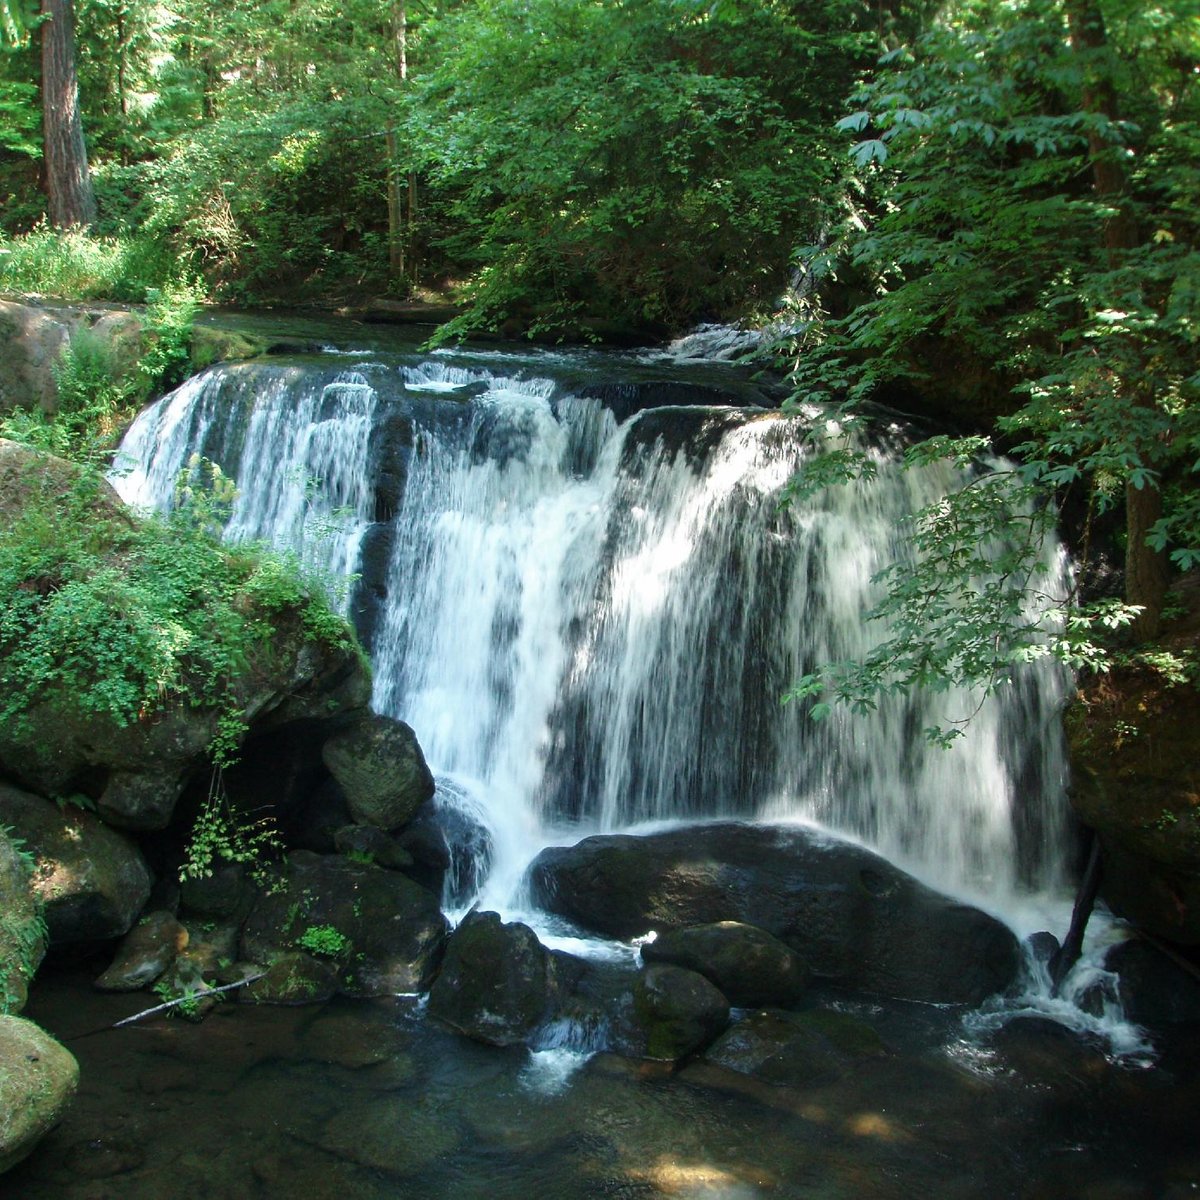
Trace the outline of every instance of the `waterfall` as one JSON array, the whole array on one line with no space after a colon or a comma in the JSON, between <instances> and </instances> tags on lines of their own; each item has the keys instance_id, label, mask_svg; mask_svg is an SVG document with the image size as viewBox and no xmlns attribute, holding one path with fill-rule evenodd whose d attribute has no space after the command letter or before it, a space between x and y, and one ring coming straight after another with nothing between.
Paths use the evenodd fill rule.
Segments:
<instances>
[{"instance_id":1,"label":"waterfall","mask_svg":"<svg viewBox=\"0 0 1200 1200\"><path fill-rule=\"evenodd\" d=\"M324 570L360 575L347 604L373 654L376 708L412 724L431 764L482 804L497 840L498 880L507 888L534 852L549 841L658 821L729 816L816 821L865 841L936 885L1002 906L1005 898L1058 884L1065 771L1057 719L1063 683L1051 669L1032 667L980 707L967 735L946 751L924 740L924 728L979 707L967 694L889 696L867 717L838 712L818 723L779 699L790 683L822 662L862 655L884 632L863 617L878 597L877 571L905 554L902 519L955 484L949 466L902 470L886 446L875 447L876 480L832 489L805 503L781 508L781 490L803 461L806 418L759 409L679 404L618 415L577 378L530 354L523 362L356 361L353 371L316 364L217 368L199 376L140 416L122 446L133 467L115 483L129 501L156 508L169 507L176 474L196 452L214 459L239 485L228 533L290 545Z\"/></svg>"}]
</instances>

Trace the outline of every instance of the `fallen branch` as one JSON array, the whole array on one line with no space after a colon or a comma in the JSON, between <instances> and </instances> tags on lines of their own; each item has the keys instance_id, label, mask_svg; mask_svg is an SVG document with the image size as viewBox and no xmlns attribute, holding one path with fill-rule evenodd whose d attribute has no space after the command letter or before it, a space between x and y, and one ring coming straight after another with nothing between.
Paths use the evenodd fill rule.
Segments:
<instances>
[{"instance_id":1,"label":"fallen branch","mask_svg":"<svg viewBox=\"0 0 1200 1200\"><path fill-rule=\"evenodd\" d=\"M247 985L264 977L267 972L261 972L229 984L183 994L174 999L129 1016L112 1024L61 1040L66 1041L73 1041L99 1033L129 1025L142 1019L174 1008L188 1002L195 1002L204 998L233 990Z\"/></svg>"}]
</instances>

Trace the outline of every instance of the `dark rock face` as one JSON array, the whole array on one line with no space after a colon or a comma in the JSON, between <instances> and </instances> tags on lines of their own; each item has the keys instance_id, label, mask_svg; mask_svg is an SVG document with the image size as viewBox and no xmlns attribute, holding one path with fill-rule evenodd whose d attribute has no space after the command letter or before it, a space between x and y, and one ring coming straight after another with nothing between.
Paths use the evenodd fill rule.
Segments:
<instances>
[{"instance_id":1,"label":"dark rock face","mask_svg":"<svg viewBox=\"0 0 1200 1200\"><path fill-rule=\"evenodd\" d=\"M644 1042L639 1051L644 1057L674 1061L698 1050L713 1040L729 1022L729 1004L725 996L701 975L677 966L661 964L648 966L639 976L633 988L633 1008Z\"/></svg>"},{"instance_id":2,"label":"dark rock face","mask_svg":"<svg viewBox=\"0 0 1200 1200\"><path fill-rule=\"evenodd\" d=\"M424 806L414 819L397 835L397 843L413 857L413 865L405 872L439 896L451 907L460 904L477 891L489 869L493 858L493 848L490 832L469 813L444 799L440 790L431 804Z\"/></svg>"},{"instance_id":3,"label":"dark rock face","mask_svg":"<svg viewBox=\"0 0 1200 1200\"><path fill-rule=\"evenodd\" d=\"M528 926L520 923L505 924L495 912L471 913L457 928L449 941L442 969L430 991L429 1012L434 1017L467 1036L494 1045L524 1044L546 1018L551 996L552 978L548 953Z\"/></svg>"},{"instance_id":4,"label":"dark rock face","mask_svg":"<svg viewBox=\"0 0 1200 1200\"><path fill-rule=\"evenodd\" d=\"M1127 667L1085 681L1066 718L1072 781L1070 799L1077 816L1099 835L1103 856L1102 894L1114 912L1156 936L1185 945L1200 946L1200 807L1197 803L1196 732L1200 716L1200 691L1188 685L1174 685L1161 673L1146 667ZM1168 629L1158 647L1177 655L1191 653L1200 638L1200 599L1188 588L1190 612Z\"/></svg>"},{"instance_id":5,"label":"dark rock face","mask_svg":"<svg viewBox=\"0 0 1200 1200\"><path fill-rule=\"evenodd\" d=\"M887 1052L875 1030L868 1024L848 1015L832 1011L796 1013L761 1011L749 1015L729 1030L711 1046L704 1056L706 1061L743 1074L752 1075L772 1085L802 1088L834 1082L849 1073L862 1060L884 1056Z\"/></svg>"},{"instance_id":6,"label":"dark rock face","mask_svg":"<svg viewBox=\"0 0 1200 1200\"><path fill-rule=\"evenodd\" d=\"M35 857L34 889L45 905L45 917L52 945L113 938L127 933L149 897L152 876L140 851L127 837L105 825L92 814L69 806L64 812L51 802L0 784L0 823L13 827Z\"/></svg>"},{"instance_id":7,"label":"dark rock face","mask_svg":"<svg viewBox=\"0 0 1200 1200\"><path fill-rule=\"evenodd\" d=\"M1110 948L1105 959L1105 968L1118 974L1118 992L1125 1014L1131 1021L1156 1028L1169 1025L1200 1022L1200 977L1184 968L1157 948L1142 940L1132 939Z\"/></svg>"},{"instance_id":8,"label":"dark rock face","mask_svg":"<svg viewBox=\"0 0 1200 1200\"><path fill-rule=\"evenodd\" d=\"M543 850L530 869L537 902L593 931L621 938L724 921L739 921L762 928L799 953L815 975L843 987L917 1001L974 1004L1009 985L1019 969L1019 945L1009 929L980 911L934 892L868 850L807 829L748 825L726 822L644 836L616 835L589 838L572 847Z\"/></svg>"},{"instance_id":9,"label":"dark rock face","mask_svg":"<svg viewBox=\"0 0 1200 1200\"><path fill-rule=\"evenodd\" d=\"M669 963L701 974L722 992L730 1003L738 1007L790 1007L798 1002L805 988L805 971L799 955L770 934L753 926L733 921L668 931L642 947L641 954L646 963Z\"/></svg>"},{"instance_id":10,"label":"dark rock face","mask_svg":"<svg viewBox=\"0 0 1200 1200\"><path fill-rule=\"evenodd\" d=\"M390 831L405 825L434 793L434 781L412 729L401 721L364 711L350 727L326 740L322 753L325 763L342 790L351 813L357 822Z\"/></svg>"},{"instance_id":11,"label":"dark rock face","mask_svg":"<svg viewBox=\"0 0 1200 1200\"><path fill-rule=\"evenodd\" d=\"M242 931L241 957L266 964L282 954L299 950L325 959L336 971L340 992L353 996L371 996L426 990L440 957L448 927L434 896L406 877L371 864L354 862L339 856L321 856L300 850L290 855L284 888L259 898Z\"/></svg>"}]
</instances>

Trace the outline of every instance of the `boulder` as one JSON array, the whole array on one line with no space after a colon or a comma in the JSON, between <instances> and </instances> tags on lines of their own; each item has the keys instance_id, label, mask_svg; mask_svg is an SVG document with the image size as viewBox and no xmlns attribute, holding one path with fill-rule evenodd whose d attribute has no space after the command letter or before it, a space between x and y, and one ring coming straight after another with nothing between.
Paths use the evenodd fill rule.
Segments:
<instances>
[{"instance_id":1,"label":"boulder","mask_svg":"<svg viewBox=\"0 0 1200 1200\"><path fill-rule=\"evenodd\" d=\"M259 897L242 930L241 958L270 964L278 955L298 950L321 957L335 970L340 992L356 997L425 991L440 959L449 926L435 896L406 877L371 864L355 862L338 855L326 856L298 850L289 856L286 873L277 886Z\"/></svg>"},{"instance_id":2,"label":"boulder","mask_svg":"<svg viewBox=\"0 0 1200 1200\"><path fill-rule=\"evenodd\" d=\"M60 810L56 804L0 784L0 823L11 825L26 844L35 861L33 888L42 902L52 945L113 938L124 935L132 926L150 894L151 875L140 850L128 838L104 824L93 814L69 805Z\"/></svg>"},{"instance_id":3,"label":"boulder","mask_svg":"<svg viewBox=\"0 0 1200 1200\"><path fill-rule=\"evenodd\" d=\"M574 846L547 848L531 864L531 880L535 902L600 934L622 938L725 921L739 921L764 929L800 955L815 975L839 986L898 998L929 1002L976 1004L1014 981L1020 961L1018 941L1005 926L981 911L933 891L865 848L808 828L722 822L641 836L609 835L588 838Z\"/></svg>"},{"instance_id":4,"label":"boulder","mask_svg":"<svg viewBox=\"0 0 1200 1200\"><path fill-rule=\"evenodd\" d=\"M350 824L339 828L334 835L334 846L337 852L359 861L373 862L387 869L407 871L414 866L414 858L396 840L374 826Z\"/></svg>"},{"instance_id":5,"label":"boulder","mask_svg":"<svg viewBox=\"0 0 1200 1200\"><path fill-rule=\"evenodd\" d=\"M37 906L31 882L32 860L11 840L0 820L0 1014L14 1014L20 1012L26 1001L28 987L45 953L47 938L46 927Z\"/></svg>"},{"instance_id":6,"label":"boulder","mask_svg":"<svg viewBox=\"0 0 1200 1200\"><path fill-rule=\"evenodd\" d=\"M37 1025L18 1016L2 1015L0 1019L0 1174L8 1170L28 1155L40 1138L59 1122L75 1091L80 1071L73 1055Z\"/></svg>"},{"instance_id":7,"label":"boulder","mask_svg":"<svg viewBox=\"0 0 1200 1200\"><path fill-rule=\"evenodd\" d=\"M337 969L330 963L301 952L286 952L277 956L267 968L263 977L238 990L239 999L246 1004L301 1005L326 1002L340 990Z\"/></svg>"},{"instance_id":8,"label":"boulder","mask_svg":"<svg viewBox=\"0 0 1200 1200\"><path fill-rule=\"evenodd\" d=\"M173 915L159 910L149 914L130 931L122 941L112 964L93 982L96 989L108 991L132 991L148 987L170 967L179 952L188 945L188 932Z\"/></svg>"},{"instance_id":9,"label":"boulder","mask_svg":"<svg viewBox=\"0 0 1200 1200\"><path fill-rule=\"evenodd\" d=\"M1156 1028L1165 1026L1200 1022L1200 974L1194 966L1189 970L1173 957L1142 939L1132 938L1109 949L1105 958L1105 968L1118 975L1118 995L1126 1017L1135 1023Z\"/></svg>"},{"instance_id":10,"label":"boulder","mask_svg":"<svg viewBox=\"0 0 1200 1200\"><path fill-rule=\"evenodd\" d=\"M397 842L415 861L405 872L441 897L448 907L463 905L476 893L490 869L494 852L491 834L482 820L474 811L469 796L450 780L438 781L437 791L431 804L423 806L417 815L397 836Z\"/></svg>"},{"instance_id":11,"label":"boulder","mask_svg":"<svg viewBox=\"0 0 1200 1200\"><path fill-rule=\"evenodd\" d=\"M390 831L405 825L434 794L434 781L412 729L402 722L375 713L363 712L348 729L335 734L325 742L322 753L325 764L343 791L349 809L356 822Z\"/></svg>"},{"instance_id":12,"label":"boulder","mask_svg":"<svg viewBox=\"0 0 1200 1200\"><path fill-rule=\"evenodd\" d=\"M800 1088L832 1083L850 1073L860 1062L885 1055L887 1051L877 1032L867 1023L849 1015L826 1009L800 1013L761 1011L750 1014L727 1031L705 1052L704 1061L751 1076L773 1085Z\"/></svg>"},{"instance_id":13,"label":"boulder","mask_svg":"<svg viewBox=\"0 0 1200 1200\"><path fill-rule=\"evenodd\" d=\"M798 1003L805 989L806 973L798 954L766 931L740 922L726 921L712 924L667 931L641 948L642 959L648 963L670 963L701 974L723 993L731 1004L738 1007L790 1007Z\"/></svg>"},{"instance_id":14,"label":"boulder","mask_svg":"<svg viewBox=\"0 0 1200 1200\"><path fill-rule=\"evenodd\" d=\"M52 370L70 341L70 326L56 315L35 307L0 299L0 414L16 409L37 409L53 413L57 403L57 387Z\"/></svg>"},{"instance_id":15,"label":"boulder","mask_svg":"<svg viewBox=\"0 0 1200 1200\"><path fill-rule=\"evenodd\" d=\"M517 922L505 924L495 912L470 913L459 925L448 942L441 970L429 993L430 1015L464 1035L492 1045L525 1044L547 1018L551 997L550 956L530 927Z\"/></svg>"},{"instance_id":16,"label":"boulder","mask_svg":"<svg viewBox=\"0 0 1200 1200\"><path fill-rule=\"evenodd\" d=\"M633 1008L643 1039L640 1052L643 1057L672 1061L682 1058L704 1047L724 1029L729 1019L729 1003L725 996L701 975L677 966L661 964L646 967L639 975L633 989Z\"/></svg>"},{"instance_id":17,"label":"boulder","mask_svg":"<svg viewBox=\"0 0 1200 1200\"><path fill-rule=\"evenodd\" d=\"M212 864L209 875L194 877L188 876L180 882L180 903L187 912L217 919L227 919L239 914L244 916L254 898L254 888L245 864L218 860Z\"/></svg>"}]
</instances>

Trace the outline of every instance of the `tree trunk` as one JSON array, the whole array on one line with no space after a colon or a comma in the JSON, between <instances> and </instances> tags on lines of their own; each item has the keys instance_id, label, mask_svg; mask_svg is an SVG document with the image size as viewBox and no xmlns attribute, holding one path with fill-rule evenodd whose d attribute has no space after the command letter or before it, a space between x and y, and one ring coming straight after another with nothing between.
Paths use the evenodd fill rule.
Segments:
<instances>
[{"instance_id":1,"label":"tree trunk","mask_svg":"<svg viewBox=\"0 0 1200 1200\"><path fill-rule=\"evenodd\" d=\"M389 261L392 277L402 279L405 274L405 242L403 224L403 206L397 137L394 128L389 127L386 132L388 227Z\"/></svg>"},{"instance_id":2,"label":"tree trunk","mask_svg":"<svg viewBox=\"0 0 1200 1200\"><path fill-rule=\"evenodd\" d=\"M1150 530L1162 515L1162 497L1157 485L1146 483L1139 489L1130 484L1126 488L1126 534L1125 601L1142 609L1133 625L1133 633L1140 642L1155 637L1159 631L1169 572L1165 553L1155 551L1146 543ZM1108 56L1108 42L1103 17L1096 0L1067 0L1066 9L1072 45L1081 62L1083 78L1082 100L1084 110L1116 121L1120 114ZM1088 134L1094 192L1114 210L1104 225L1104 242L1111 265L1118 265L1124 253L1139 246L1139 231L1126 199L1126 178L1122 159L1123 147L1111 143L1093 129ZM1129 400L1136 406L1155 409L1155 393L1144 385L1135 385ZM1161 457L1159 445L1138 446L1142 464L1151 468Z\"/></svg>"},{"instance_id":3,"label":"tree trunk","mask_svg":"<svg viewBox=\"0 0 1200 1200\"><path fill-rule=\"evenodd\" d=\"M79 106L75 54L74 20L71 0L42 0L41 11L45 19L41 26L42 48L42 96L46 189L51 223L60 229L76 225L90 227L96 220L96 204L90 176Z\"/></svg>"}]
</instances>

